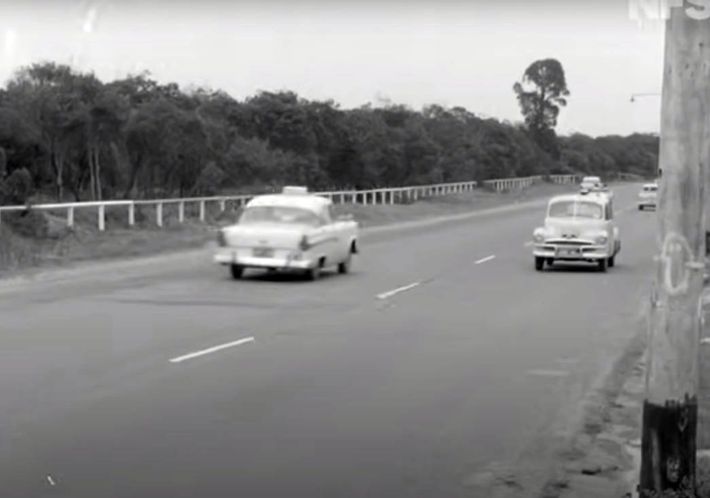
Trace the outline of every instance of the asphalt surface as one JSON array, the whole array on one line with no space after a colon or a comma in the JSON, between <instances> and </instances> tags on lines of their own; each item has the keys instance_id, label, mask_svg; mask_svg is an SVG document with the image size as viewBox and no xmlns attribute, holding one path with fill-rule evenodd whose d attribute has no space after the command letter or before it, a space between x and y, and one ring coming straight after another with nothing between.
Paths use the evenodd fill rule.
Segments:
<instances>
[{"instance_id":1,"label":"asphalt surface","mask_svg":"<svg viewBox=\"0 0 710 498\"><path fill-rule=\"evenodd\" d=\"M439 224L411 225L396 230L378 229L364 235L351 275L326 274L319 282L250 273L244 281L231 281L226 268L213 265L209 250L67 271L51 277L0 284L0 494L3 498L282 497L479 497L474 477L493 462L513 461L570 426L584 392L600 377L635 332L640 306L649 288L655 242L653 212L637 212L634 203L638 185L616 187L615 210L623 238L616 267L603 274L588 267L535 272L529 242L533 228L542 221L544 203L540 201Z\"/></svg>"}]
</instances>

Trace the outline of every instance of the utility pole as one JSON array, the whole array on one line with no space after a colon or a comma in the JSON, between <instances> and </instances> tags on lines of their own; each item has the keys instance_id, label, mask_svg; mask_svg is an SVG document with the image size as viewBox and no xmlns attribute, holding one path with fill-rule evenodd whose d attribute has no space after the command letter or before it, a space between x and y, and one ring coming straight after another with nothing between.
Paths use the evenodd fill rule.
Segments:
<instances>
[{"instance_id":1,"label":"utility pole","mask_svg":"<svg viewBox=\"0 0 710 498\"><path fill-rule=\"evenodd\" d=\"M649 345L643 413L641 469L639 491L641 497L660 496L667 490L687 490L694 496L696 485L696 452L699 339L702 319L701 299L705 253L704 201L705 175L710 165L710 126L706 126L710 109L710 22L689 14L694 6L672 7L666 25L659 166L663 173L660 181L657 220L659 255L656 259L656 270L649 317Z\"/></svg>"}]
</instances>

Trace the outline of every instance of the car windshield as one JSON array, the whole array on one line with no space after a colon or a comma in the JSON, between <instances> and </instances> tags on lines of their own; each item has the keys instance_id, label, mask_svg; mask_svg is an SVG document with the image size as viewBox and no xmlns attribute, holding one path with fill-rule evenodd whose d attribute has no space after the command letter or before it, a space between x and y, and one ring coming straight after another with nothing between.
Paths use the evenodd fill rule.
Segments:
<instances>
[{"instance_id":1,"label":"car windshield","mask_svg":"<svg viewBox=\"0 0 710 498\"><path fill-rule=\"evenodd\" d=\"M603 218L603 207L599 204L591 202L579 201L559 201L551 204L548 212L548 216L557 218L566 217L571 217L593 219L599 220Z\"/></svg>"},{"instance_id":2,"label":"car windshield","mask_svg":"<svg viewBox=\"0 0 710 498\"><path fill-rule=\"evenodd\" d=\"M321 225L321 221L317 214L306 209L290 207L276 206L256 206L246 208L239 219L239 224L261 224L265 223L272 224L289 224L315 226Z\"/></svg>"}]
</instances>

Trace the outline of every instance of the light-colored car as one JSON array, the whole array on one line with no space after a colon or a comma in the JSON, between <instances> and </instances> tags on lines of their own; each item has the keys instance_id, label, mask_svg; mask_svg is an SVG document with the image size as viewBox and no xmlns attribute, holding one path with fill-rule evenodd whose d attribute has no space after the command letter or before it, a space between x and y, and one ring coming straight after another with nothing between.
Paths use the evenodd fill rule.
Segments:
<instances>
[{"instance_id":1,"label":"light-colored car","mask_svg":"<svg viewBox=\"0 0 710 498\"><path fill-rule=\"evenodd\" d=\"M350 267L352 255L358 252L358 242L359 224L349 216L337 217L333 209L332 200L311 194L303 187L285 187L282 193L257 196L247 203L236 224L220 229L218 236L218 248L214 257L216 263L230 266L232 278L239 279L247 268L304 272L310 280L316 280L323 269L336 266L340 273L347 273Z\"/></svg>"},{"instance_id":2,"label":"light-colored car","mask_svg":"<svg viewBox=\"0 0 710 498\"><path fill-rule=\"evenodd\" d=\"M582 180L580 184L580 191L593 191L597 189L602 183L600 177L596 176L585 176Z\"/></svg>"},{"instance_id":3,"label":"light-colored car","mask_svg":"<svg viewBox=\"0 0 710 498\"><path fill-rule=\"evenodd\" d=\"M600 177L596 176L588 176L583 178L580 184L580 193L603 193L608 196L613 198L614 195L607 185L602 182Z\"/></svg>"},{"instance_id":4,"label":"light-colored car","mask_svg":"<svg viewBox=\"0 0 710 498\"><path fill-rule=\"evenodd\" d=\"M637 202L639 210L643 210L648 207L657 208L657 193L658 187L657 183L649 183L643 185L641 190L638 195L638 200Z\"/></svg>"},{"instance_id":5,"label":"light-colored car","mask_svg":"<svg viewBox=\"0 0 710 498\"><path fill-rule=\"evenodd\" d=\"M553 197L548 203L544 225L534 230L533 237L533 252L536 270L541 271L545 264L552 265L556 261L577 261L595 263L602 272L615 265L615 258L621 248L619 230L614 220L612 199L607 195L596 193L588 194L570 194Z\"/></svg>"}]
</instances>

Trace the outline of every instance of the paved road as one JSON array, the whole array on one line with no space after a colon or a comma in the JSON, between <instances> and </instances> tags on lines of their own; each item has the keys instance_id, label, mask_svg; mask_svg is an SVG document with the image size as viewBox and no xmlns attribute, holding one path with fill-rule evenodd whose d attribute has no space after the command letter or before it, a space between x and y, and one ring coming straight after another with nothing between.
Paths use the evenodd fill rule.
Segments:
<instances>
[{"instance_id":1,"label":"paved road","mask_svg":"<svg viewBox=\"0 0 710 498\"><path fill-rule=\"evenodd\" d=\"M581 397L634 334L640 305L650 282L654 236L653 214L632 210L636 185L617 188L616 210L624 241L617 267L604 274L583 269L535 273L527 240L542 216L542 202L433 226L373 231L366 236L352 275L327 275L315 284L288 277L252 276L241 282L230 281L226 269L211 265L209 251L195 251L162 259L102 265L41 281L15 282L0 286L0 492L2 498L283 497L476 497L472 477L493 462L511 461L569 425ZM232 345L209 353L211 346Z\"/></svg>"}]
</instances>

